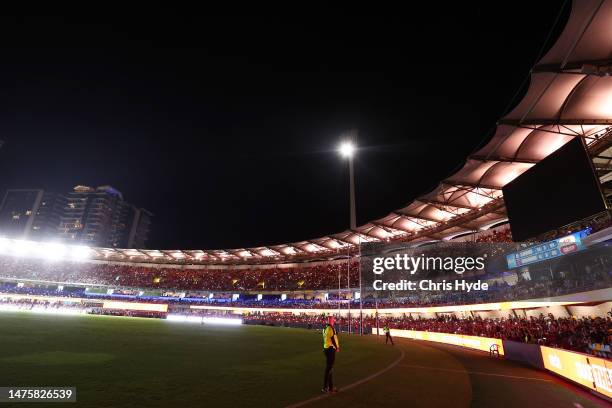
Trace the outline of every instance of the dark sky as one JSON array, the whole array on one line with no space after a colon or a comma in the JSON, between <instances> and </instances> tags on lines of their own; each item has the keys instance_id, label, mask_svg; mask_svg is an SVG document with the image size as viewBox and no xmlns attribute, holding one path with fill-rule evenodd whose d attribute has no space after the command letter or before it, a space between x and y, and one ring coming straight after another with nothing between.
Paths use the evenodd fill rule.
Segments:
<instances>
[{"instance_id":1,"label":"dark sky","mask_svg":"<svg viewBox=\"0 0 612 408\"><path fill-rule=\"evenodd\" d=\"M457 2L453 7L434 1L428 9L387 10L387 16L310 15L297 14L278 17L176 14L167 9L156 17L137 15L119 17L1 17L2 46L0 58L0 136L6 143L0 151L0 192L8 188L41 188L64 193L77 184L96 185L110 184L123 192L125 199L156 214L149 248L228 248L298 241L341 231L348 226L348 170L334 150L345 130L358 127L360 149L356 163L358 224L386 214L429 190L463 163L465 157L488 136L530 70L562 5L562 1L481 2ZM569 14L566 9L561 18L561 28Z\"/></svg>"}]
</instances>

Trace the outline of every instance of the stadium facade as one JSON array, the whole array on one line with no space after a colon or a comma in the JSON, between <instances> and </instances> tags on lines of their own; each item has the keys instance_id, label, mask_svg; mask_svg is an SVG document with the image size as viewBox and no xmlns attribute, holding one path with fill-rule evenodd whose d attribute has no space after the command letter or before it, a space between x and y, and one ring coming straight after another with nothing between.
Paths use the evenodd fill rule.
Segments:
<instances>
[{"instance_id":1,"label":"stadium facade","mask_svg":"<svg viewBox=\"0 0 612 408\"><path fill-rule=\"evenodd\" d=\"M123 211L121 194L109 187L95 189L79 186L65 198L68 211L59 217L65 236L94 245L88 248L0 238L0 306L9 310L37 309L166 318L175 320L204 322L204 318L242 315L246 323L312 327L321 324L323 314L338 313L341 326L355 330L354 308L358 299L361 308L358 329L363 333L379 334L379 318L395 324L394 336L454 344L502 355L513 346L508 338L537 347L538 365L612 399L609 328L612 302L612 221L609 210L561 226L528 244L512 242L503 188L570 141L580 138L591 160L603 194L608 201L612 168L612 0L575 0L564 32L532 70L530 86L522 100L500 120L490 140L468 157L462 168L428 193L384 217L333 235L293 243L222 250L153 250L121 248L119 239L111 238L107 247L97 243L95 226L103 219L121 223ZM463 274L460 279L485 280L496 290L465 295L416 293L402 298L361 293L358 263L368 257L367 249L386 243L386 250L448 251L447 243L479 245L493 265L489 270ZM560 370L561 361L570 361L583 368ZM42 201L43 192L28 196L29 201ZM134 241L147 234L135 232L128 237ZM115 238L118 231L111 229L106 236ZM503 251L494 245L501 243L510 245ZM437 274L438 282L449 277ZM463 335L468 328L476 335ZM88 199L97 204L89 209Z\"/></svg>"}]
</instances>

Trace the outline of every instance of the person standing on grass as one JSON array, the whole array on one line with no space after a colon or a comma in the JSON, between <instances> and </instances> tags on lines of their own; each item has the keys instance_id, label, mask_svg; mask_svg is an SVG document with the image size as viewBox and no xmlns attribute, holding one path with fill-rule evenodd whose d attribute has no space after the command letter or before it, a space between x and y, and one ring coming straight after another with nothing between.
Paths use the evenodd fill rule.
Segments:
<instances>
[{"instance_id":1,"label":"person standing on grass","mask_svg":"<svg viewBox=\"0 0 612 408\"><path fill-rule=\"evenodd\" d=\"M333 386L333 368L335 361L335 354L340 351L339 341L338 336L334 327L335 320L333 316L328 316L328 322L323 330L323 350L326 360L326 364L322 392L336 392L339 390Z\"/></svg>"},{"instance_id":2,"label":"person standing on grass","mask_svg":"<svg viewBox=\"0 0 612 408\"><path fill-rule=\"evenodd\" d=\"M392 337L390 333L390 329L388 325L389 324L385 324L383 331L385 334L385 344L387 344L389 340L393 346L394 344L394 342Z\"/></svg>"}]
</instances>

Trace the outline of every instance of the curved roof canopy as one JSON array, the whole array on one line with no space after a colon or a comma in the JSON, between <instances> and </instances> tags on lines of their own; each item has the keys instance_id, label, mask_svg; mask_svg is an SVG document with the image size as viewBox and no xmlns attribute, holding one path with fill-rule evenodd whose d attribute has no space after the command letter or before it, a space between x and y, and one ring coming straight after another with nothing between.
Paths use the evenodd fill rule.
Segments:
<instances>
[{"instance_id":1,"label":"curved roof canopy","mask_svg":"<svg viewBox=\"0 0 612 408\"><path fill-rule=\"evenodd\" d=\"M180 263L258 263L290 261L298 259L331 256L347 252L363 242L390 240L425 241L448 239L464 233L485 229L506 219L501 188L516 177L575 137L583 137L596 161L611 144L612 131L612 0L574 0L570 17L564 30L554 45L534 67L527 93L514 109L500 120L494 134L488 143L468 157L463 167L449 178L444 180L432 191L418 198L405 207L353 229L315 239L279 245L223 250L177 250L93 249L98 257L120 261Z\"/></svg>"}]
</instances>

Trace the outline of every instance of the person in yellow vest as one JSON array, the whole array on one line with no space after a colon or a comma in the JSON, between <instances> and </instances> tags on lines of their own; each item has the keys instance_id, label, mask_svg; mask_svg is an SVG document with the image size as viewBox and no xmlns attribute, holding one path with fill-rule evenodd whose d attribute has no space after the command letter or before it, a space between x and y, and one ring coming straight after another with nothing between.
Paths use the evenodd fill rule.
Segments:
<instances>
[{"instance_id":1,"label":"person in yellow vest","mask_svg":"<svg viewBox=\"0 0 612 408\"><path fill-rule=\"evenodd\" d=\"M383 329L383 330L385 334L385 344L387 344L389 340L393 346L394 344L394 342L390 332L390 328L389 327L386 323Z\"/></svg>"},{"instance_id":2,"label":"person in yellow vest","mask_svg":"<svg viewBox=\"0 0 612 408\"><path fill-rule=\"evenodd\" d=\"M322 392L336 392L339 390L333 386L333 368L335 360L335 354L340 351L339 341L337 333L334 327L335 320L333 316L328 316L328 322L323 330L323 349L326 360L326 364Z\"/></svg>"}]
</instances>

